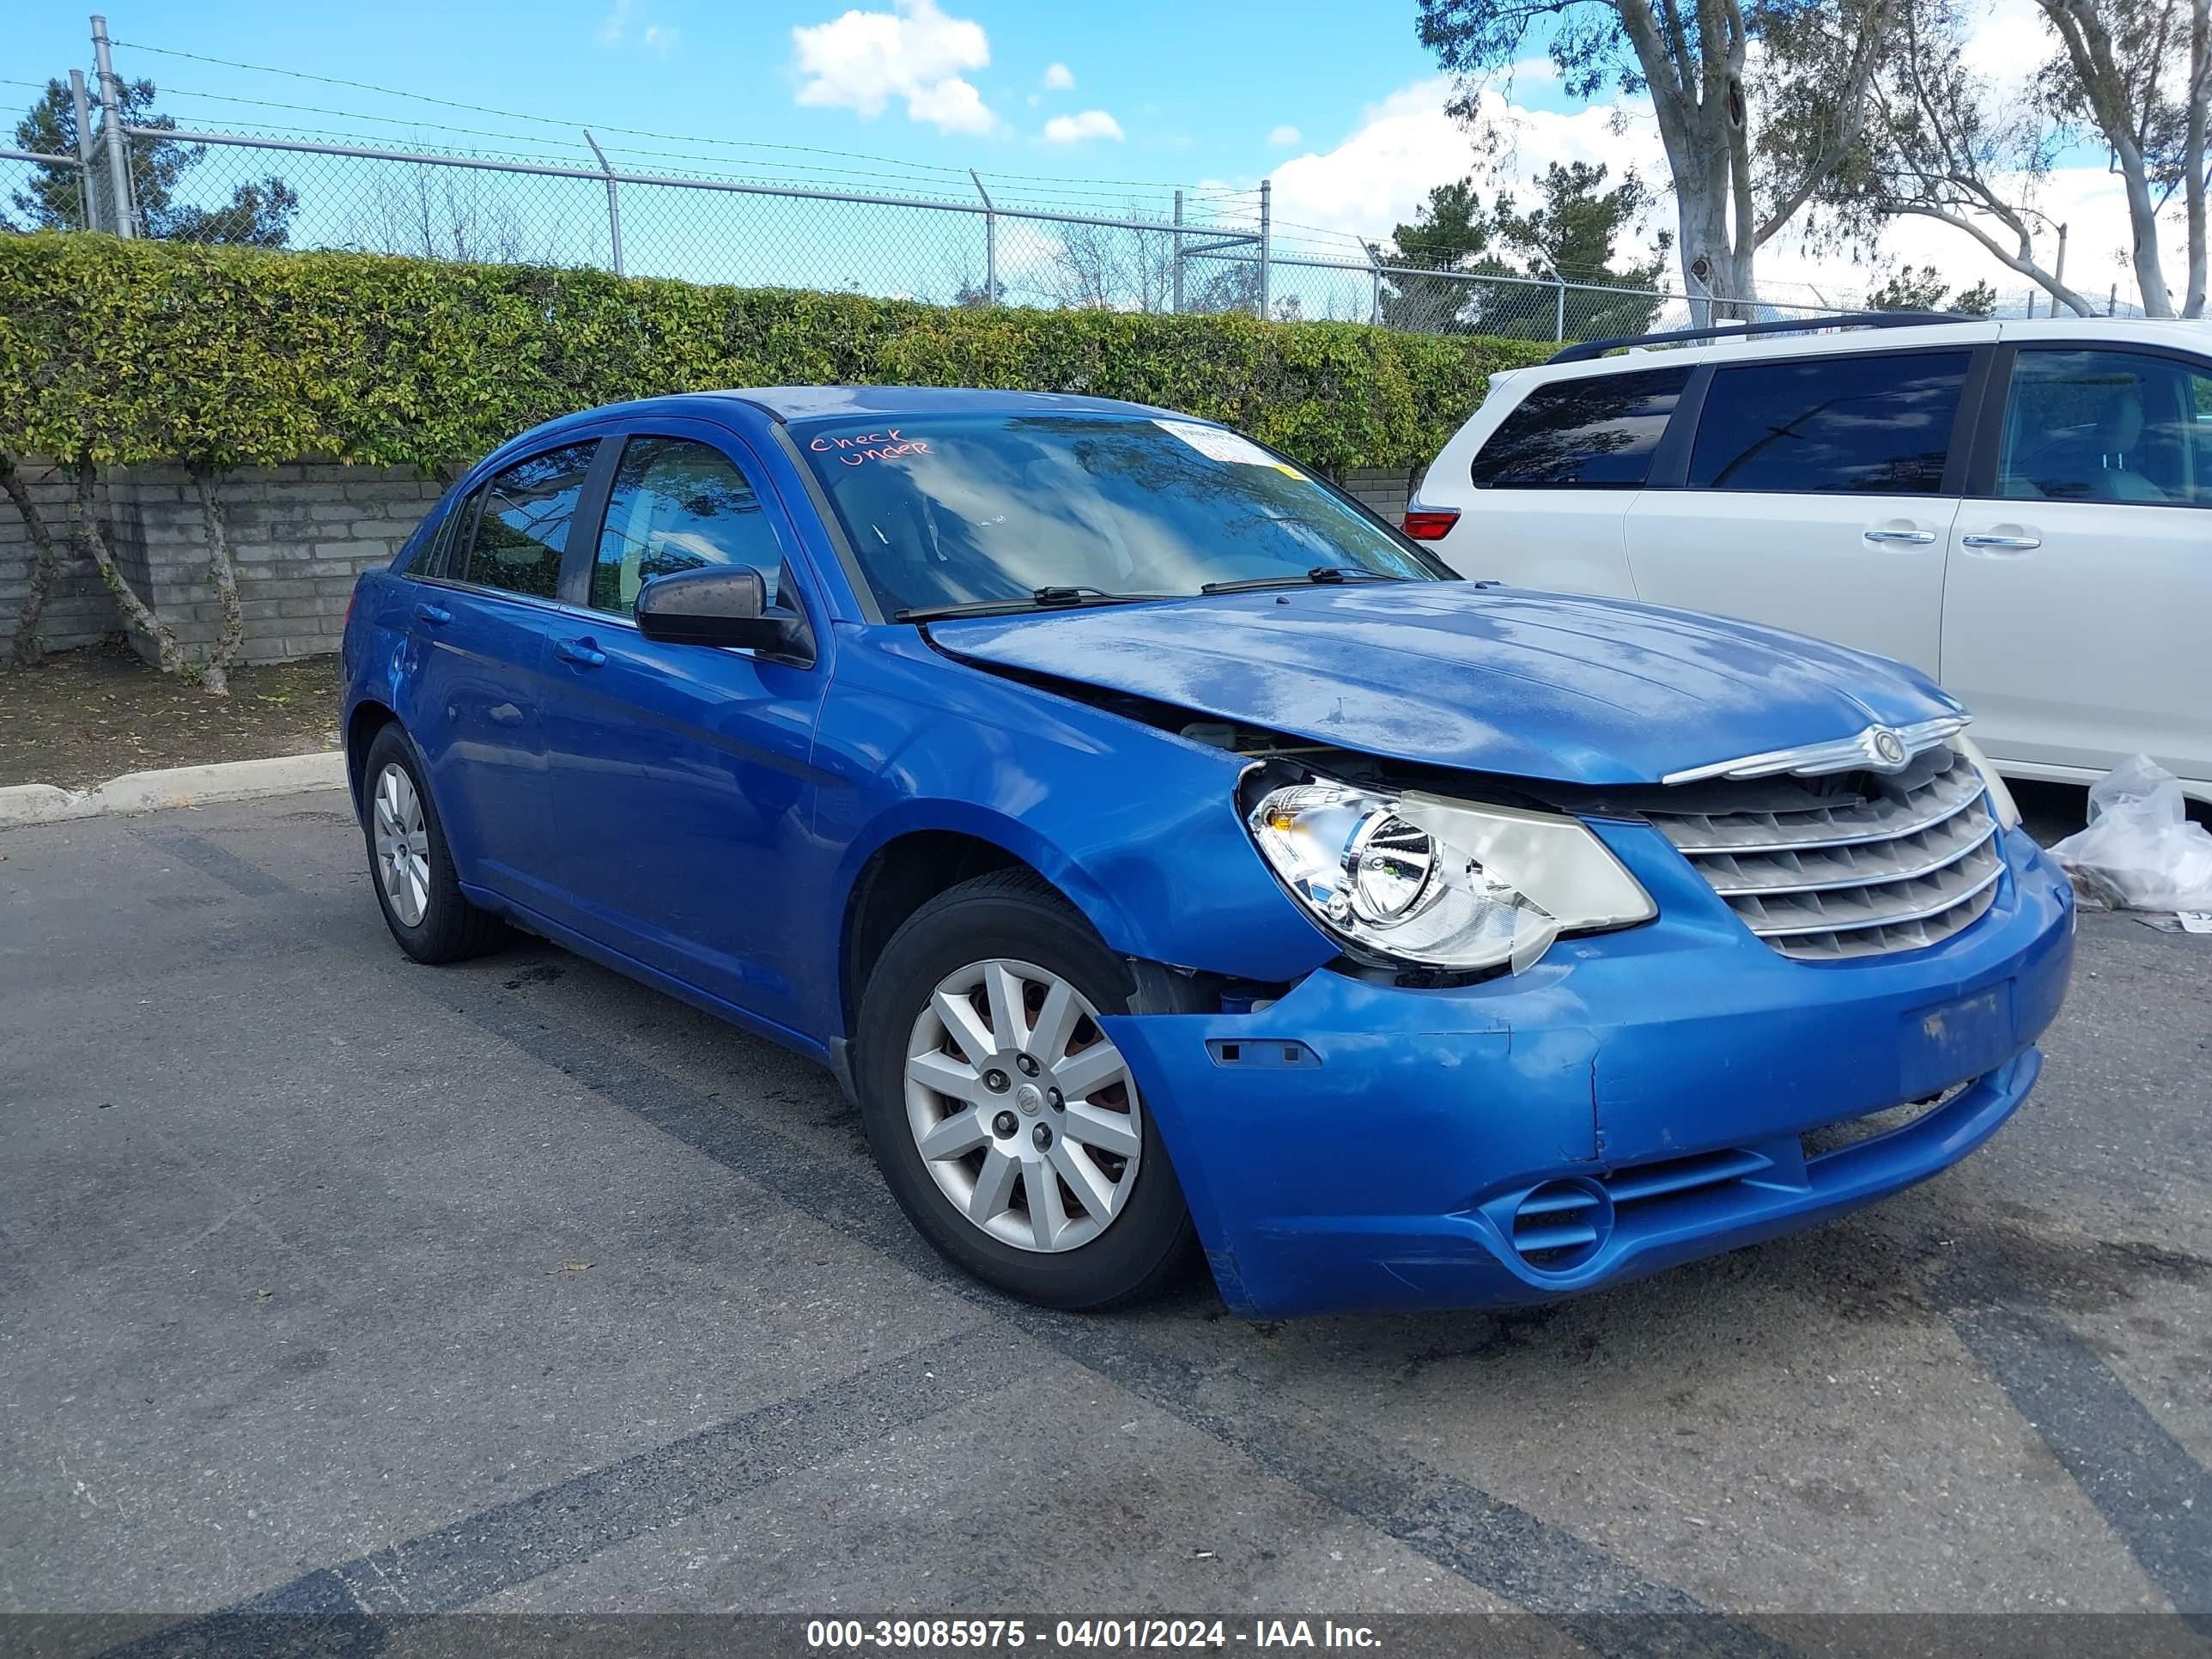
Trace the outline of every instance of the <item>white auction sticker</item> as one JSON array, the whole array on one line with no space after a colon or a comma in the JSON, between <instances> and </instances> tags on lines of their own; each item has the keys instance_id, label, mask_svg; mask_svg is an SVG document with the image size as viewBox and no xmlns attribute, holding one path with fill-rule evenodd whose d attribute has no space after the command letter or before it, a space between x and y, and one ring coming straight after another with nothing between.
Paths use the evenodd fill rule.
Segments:
<instances>
[{"instance_id":1,"label":"white auction sticker","mask_svg":"<svg viewBox=\"0 0 2212 1659\"><path fill-rule=\"evenodd\" d=\"M1226 429L1187 422L1154 417L1154 423L1210 459L1226 463L1283 469L1281 462L1242 435Z\"/></svg>"}]
</instances>

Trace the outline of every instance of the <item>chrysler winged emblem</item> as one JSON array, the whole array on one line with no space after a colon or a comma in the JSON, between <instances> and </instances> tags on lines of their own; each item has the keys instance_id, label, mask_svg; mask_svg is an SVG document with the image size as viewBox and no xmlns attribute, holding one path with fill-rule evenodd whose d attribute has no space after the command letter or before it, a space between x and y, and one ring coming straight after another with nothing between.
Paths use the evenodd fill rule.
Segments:
<instances>
[{"instance_id":1,"label":"chrysler winged emblem","mask_svg":"<svg viewBox=\"0 0 2212 1659\"><path fill-rule=\"evenodd\" d=\"M1906 745L1898 732L1887 727L1877 726L1869 729L1868 735L1875 756L1884 766L1902 767L1907 757Z\"/></svg>"}]
</instances>

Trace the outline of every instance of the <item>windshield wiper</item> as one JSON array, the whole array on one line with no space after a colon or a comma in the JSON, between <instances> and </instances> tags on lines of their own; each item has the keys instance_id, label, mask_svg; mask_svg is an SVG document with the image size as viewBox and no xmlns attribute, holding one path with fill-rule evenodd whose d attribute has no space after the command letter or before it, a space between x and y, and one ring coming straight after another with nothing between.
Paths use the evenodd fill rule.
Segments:
<instances>
[{"instance_id":1,"label":"windshield wiper","mask_svg":"<svg viewBox=\"0 0 2212 1659\"><path fill-rule=\"evenodd\" d=\"M1086 585L1042 586L1033 589L1027 599L1003 598L928 607L909 608L895 612L893 620L903 623L916 623L960 617L997 614L1035 609L1072 608L1087 605L1136 602L1174 597L1170 595L1115 592Z\"/></svg>"},{"instance_id":2,"label":"windshield wiper","mask_svg":"<svg viewBox=\"0 0 2212 1659\"><path fill-rule=\"evenodd\" d=\"M1200 587L1200 593L1209 595L1291 586L1336 584L1355 580L1394 581L1412 580L1402 575L1358 567L1316 566L1300 574L1263 577L1206 583Z\"/></svg>"}]
</instances>

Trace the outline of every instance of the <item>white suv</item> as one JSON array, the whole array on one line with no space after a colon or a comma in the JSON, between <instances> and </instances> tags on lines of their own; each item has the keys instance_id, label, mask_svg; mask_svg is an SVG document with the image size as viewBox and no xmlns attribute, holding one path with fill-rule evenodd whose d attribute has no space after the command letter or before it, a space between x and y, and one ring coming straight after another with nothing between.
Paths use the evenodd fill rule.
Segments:
<instances>
[{"instance_id":1,"label":"white suv","mask_svg":"<svg viewBox=\"0 0 2212 1659\"><path fill-rule=\"evenodd\" d=\"M1978 743L2007 774L2084 782L2129 754L2143 751L2183 779L2190 795L2212 795L2212 325L2131 320L1937 321L1882 317L1878 325L1814 336L1746 333L1601 357L1572 347L1544 365L1493 376L1492 394L1430 466L1407 514L1407 528L1466 575L1537 587L1621 596L1772 623L1920 666L1975 712Z\"/></svg>"}]
</instances>

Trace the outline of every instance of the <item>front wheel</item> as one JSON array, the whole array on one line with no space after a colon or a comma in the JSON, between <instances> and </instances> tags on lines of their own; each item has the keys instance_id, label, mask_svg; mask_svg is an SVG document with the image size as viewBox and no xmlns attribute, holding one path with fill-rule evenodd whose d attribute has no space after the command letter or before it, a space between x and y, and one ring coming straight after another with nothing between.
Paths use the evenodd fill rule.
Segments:
<instances>
[{"instance_id":1,"label":"front wheel","mask_svg":"<svg viewBox=\"0 0 2212 1659\"><path fill-rule=\"evenodd\" d=\"M1125 1059L1099 1024L1101 1015L1133 1012L1139 995L1129 969L1046 882L1025 871L980 876L927 903L892 937L863 995L858 1093L871 1147L892 1192L919 1230L945 1255L980 1279L1030 1301L1070 1310L1098 1310L1157 1295L1185 1270L1196 1235L1164 1147Z\"/></svg>"}]
</instances>

